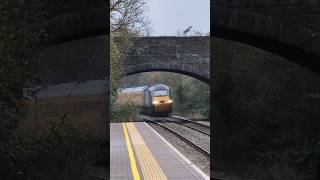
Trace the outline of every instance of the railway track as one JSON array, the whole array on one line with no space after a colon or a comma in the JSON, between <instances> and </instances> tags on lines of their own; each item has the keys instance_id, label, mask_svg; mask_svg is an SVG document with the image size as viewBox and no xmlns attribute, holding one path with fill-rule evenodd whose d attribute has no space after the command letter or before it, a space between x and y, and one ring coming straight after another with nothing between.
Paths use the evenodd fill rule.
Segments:
<instances>
[{"instance_id":1,"label":"railway track","mask_svg":"<svg viewBox=\"0 0 320 180\"><path fill-rule=\"evenodd\" d=\"M188 119L186 118L174 115L169 117L172 118L187 122L199 125L200 126L207 128L210 128L210 125L205 124L197 122L198 121ZM208 121L210 120L205 120Z\"/></svg>"},{"instance_id":2,"label":"railway track","mask_svg":"<svg viewBox=\"0 0 320 180\"><path fill-rule=\"evenodd\" d=\"M183 133L179 132L175 129L165 124L165 123L169 121L165 121L160 118L160 122L158 116L157 118L146 116L141 116L142 119L146 120L146 121L157 125L167 130L177 136L177 137L185 142L203 154L208 157L210 157L210 154L209 145L206 149L202 144L202 146L193 141ZM176 123L174 122L169 122L172 123Z\"/></svg>"},{"instance_id":3,"label":"railway track","mask_svg":"<svg viewBox=\"0 0 320 180\"><path fill-rule=\"evenodd\" d=\"M189 128L199 132L207 135L210 136L210 126L196 122L187 119L179 118L181 117L170 116L172 117L162 118L162 119L175 123L176 123Z\"/></svg>"}]
</instances>

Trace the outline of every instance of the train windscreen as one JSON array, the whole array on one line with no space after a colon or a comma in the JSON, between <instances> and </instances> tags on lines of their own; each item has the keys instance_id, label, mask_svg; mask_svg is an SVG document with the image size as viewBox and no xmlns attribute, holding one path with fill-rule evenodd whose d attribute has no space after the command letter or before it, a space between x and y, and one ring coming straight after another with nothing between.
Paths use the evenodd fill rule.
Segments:
<instances>
[{"instance_id":1,"label":"train windscreen","mask_svg":"<svg viewBox=\"0 0 320 180\"><path fill-rule=\"evenodd\" d=\"M168 96L168 91L166 90L158 90L154 91L154 96Z\"/></svg>"}]
</instances>

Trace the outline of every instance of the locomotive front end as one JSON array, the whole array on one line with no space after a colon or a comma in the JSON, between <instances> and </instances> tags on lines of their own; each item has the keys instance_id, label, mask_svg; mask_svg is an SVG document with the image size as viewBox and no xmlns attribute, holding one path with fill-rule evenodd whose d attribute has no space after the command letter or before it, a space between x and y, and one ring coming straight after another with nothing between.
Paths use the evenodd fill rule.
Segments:
<instances>
[{"instance_id":1,"label":"locomotive front end","mask_svg":"<svg viewBox=\"0 0 320 180\"><path fill-rule=\"evenodd\" d=\"M154 107L154 112L157 113L162 114L166 114L166 115L172 112L172 105L173 101L171 98L170 91L169 87L163 85L163 86L156 88L153 91L153 99L152 103Z\"/></svg>"}]
</instances>

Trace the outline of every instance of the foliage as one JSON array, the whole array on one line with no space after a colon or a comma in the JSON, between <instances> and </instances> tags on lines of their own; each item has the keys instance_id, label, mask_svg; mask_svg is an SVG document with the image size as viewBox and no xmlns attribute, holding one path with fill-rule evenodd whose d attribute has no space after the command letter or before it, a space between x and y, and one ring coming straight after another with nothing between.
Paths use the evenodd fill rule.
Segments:
<instances>
[{"instance_id":1,"label":"foliage","mask_svg":"<svg viewBox=\"0 0 320 180\"><path fill-rule=\"evenodd\" d=\"M214 70L215 84L214 95L215 99L214 104L215 112L220 115L215 117L217 129L221 131L220 137L215 136L217 144L224 148L219 156L225 156L225 158L238 159L238 162L248 162L245 164L241 163L241 168L250 163L259 168L263 173L257 174L258 178L279 179L291 179L295 178L300 179L311 179L320 168L320 151L319 146L320 138L319 134L320 130L319 113L320 101L319 97L320 91L320 78L316 75L306 69L268 52L261 50L242 44L216 38L214 46L216 50L214 67L219 67ZM256 174L257 170L251 173ZM232 164L233 167L239 167Z\"/></svg>"},{"instance_id":2,"label":"foliage","mask_svg":"<svg viewBox=\"0 0 320 180\"><path fill-rule=\"evenodd\" d=\"M120 85L124 74L123 60L125 59L127 55L130 51L133 45L133 38L139 36L148 35L150 31L150 24L146 12L147 4L146 0L112 0L110 3L110 10L111 24L110 29L111 33L110 42L110 77L111 83L110 90L111 102L112 121L119 122L126 120L133 120L137 119L138 109L133 103L133 102L129 100L124 104L120 104L114 103L114 97L116 96L116 92Z\"/></svg>"},{"instance_id":3,"label":"foliage","mask_svg":"<svg viewBox=\"0 0 320 180\"><path fill-rule=\"evenodd\" d=\"M45 2L40 0L24 1L12 0L14 1L1 1L0 4L0 60L1 64L0 69L0 122L1 120L0 128L9 129L15 128L19 119L21 118L21 101L23 98L22 93L22 89L27 86L34 84L40 75L36 73L37 66L39 63L32 55L45 45L46 37L45 26L46 28L46 15L44 10Z\"/></svg>"},{"instance_id":4,"label":"foliage","mask_svg":"<svg viewBox=\"0 0 320 180\"><path fill-rule=\"evenodd\" d=\"M66 120L66 116L57 122L52 122L47 130L41 133L30 135L20 131L17 127L18 123L24 116L22 109L24 103L23 88L38 85L41 75L39 68L41 61L35 55L39 53L47 44L47 23L46 1L40 0L16 0L8 1L0 1L0 65L0 160L0 179L71 179L83 175L85 167L90 163L88 158L92 151L92 146L85 132L68 124Z\"/></svg>"},{"instance_id":5,"label":"foliage","mask_svg":"<svg viewBox=\"0 0 320 180\"><path fill-rule=\"evenodd\" d=\"M150 26L150 22L146 13L147 7L147 1L145 0L111 0L110 6L111 28L111 32L116 36L122 36L124 31L125 32L130 32L135 34L138 35L138 34L143 35L147 35L149 34L151 30Z\"/></svg>"},{"instance_id":6,"label":"foliage","mask_svg":"<svg viewBox=\"0 0 320 180\"><path fill-rule=\"evenodd\" d=\"M176 90L176 94L181 93L177 96L180 97L180 100L177 99L178 104L177 104L180 108L180 112L185 113L197 114L201 114L202 116L207 118L209 117L210 105L210 87L206 84L198 80L194 79L190 77L186 77L184 78L183 78L181 83L181 87ZM175 85L171 86L175 89Z\"/></svg>"},{"instance_id":7,"label":"foliage","mask_svg":"<svg viewBox=\"0 0 320 180\"><path fill-rule=\"evenodd\" d=\"M1 166L0 171L0 175L1 179L42 179L46 180L63 179L87 179L88 168L92 163L93 158L96 154L97 148L94 142L87 134L87 132L75 127L70 124L66 115L59 119L61 120L51 122L47 130L31 135L27 135L15 129L11 134L12 136L9 141L3 142L0 151L0 162Z\"/></svg>"},{"instance_id":8,"label":"foliage","mask_svg":"<svg viewBox=\"0 0 320 180\"><path fill-rule=\"evenodd\" d=\"M140 108L134 104L134 102L130 99L126 99L124 103L121 103L115 102L115 98L113 96L112 108L112 121L115 122L120 122L135 121L139 120L139 116Z\"/></svg>"},{"instance_id":9,"label":"foliage","mask_svg":"<svg viewBox=\"0 0 320 180\"><path fill-rule=\"evenodd\" d=\"M114 42L113 38L111 35L110 42L110 77L112 81L111 84L110 91L113 96L116 95L116 91L119 86L119 84L123 75L123 70L122 65L120 60L122 55L119 51L115 43Z\"/></svg>"},{"instance_id":10,"label":"foliage","mask_svg":"<svg viewBox=\"0 0 320 180\"><path fill-rule=\"evenodd\" d=\"M126 56L130 51L133 45L132 38L143 35L147 35L150 30L150 24L146 14L147 3L146 0L112 0L110 3L110 10L111 24L110 29L111 33L110 44L110 69L111 87L110 92L112 96L116 96L116 89L119 87L121 79L123 78L124 71L122 63Z\"/></svg>"},{"instance_id":11,"label":"foliage","mask_svg":"<svg viewBox=\"0 0 320 180\"><path fill-rule=\"evenodd\" d=\"M23 114L21 110L23 103L23 88L35 84L39 78L37 68L39 64L38 59L31 57L44 46L46 42L46 33L45 29L47 23L46 14L44 10L45 5L45 1L37 0L26 1L16 0L10 1L0 1L0 65L0 144L1 148L0 152L1 178L6 177L16 177L19 173L17 166L22 166L23 162L17 162L17 159L24 158L24 150L25 138L16 128L19 120L23 118Z\"/></svg>"}]
</instances>

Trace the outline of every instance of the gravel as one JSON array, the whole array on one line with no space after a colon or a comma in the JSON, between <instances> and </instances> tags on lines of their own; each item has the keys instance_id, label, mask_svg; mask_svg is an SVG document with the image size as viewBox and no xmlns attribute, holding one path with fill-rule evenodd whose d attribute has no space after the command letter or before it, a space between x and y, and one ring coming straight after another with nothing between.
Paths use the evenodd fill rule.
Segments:
<instances>
[{"instance_id":1,"label":"gravel","mask_svg":"<svg viewBox=\"0 0 320 180\"><path fill-rule=\"evenodd\" d=\"M204 134L197 131L191 129L187 127L179 125L179 124L168 122L161 122L161 124L177 132L195 144L203 148L204 149L208 152L210 152L210 136Z\"/></svg>"},{"instance_id":2,"label":"gravel","mask_svg":"<svg viewBox=\"0 0 320 180\"><path fill-rule=\"evenodd\" d=\"M183 121L184 126L185 125L196 129L207 133L210 134L210 129L211 128L207 127L197 124L188 122L184 123Z\"/></svg>"},{"instance_id":3,"label":"gravel","mask_svg":"<svg viewBox=\"0 0 320 180\"><path fill-rule=\"evenodd\" d=\"M179 138L175 135L167 130L157 125L152 123L147 123L160 134L177 149L181 153L199 168L207 175L210 177L210 159L211 158L207 157ZM208 142L210 142L210 137L209 140ZM209 145L209 149L210 151L210 147Z\"/></svg>"},{"instance_id":4,"label":"gravel","mask_svg":"<svg viewBox=\"0 0 320 180\"><path fill-rule=\"evenodd\" d=\"M196 129L204 132L208 134L210 134L210 125L210 121L198 121L186 118L185 118L178 116L171 116L173 117L163 118L163 119L167 120L181 123L185 125ZM209 127L207 127L208 125Z\"/></svg>"}]
</instances>

